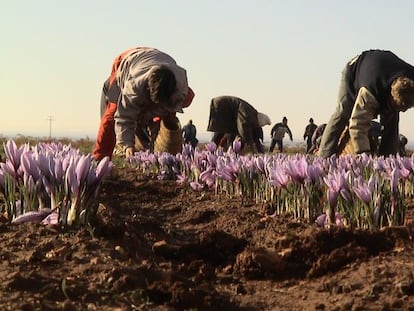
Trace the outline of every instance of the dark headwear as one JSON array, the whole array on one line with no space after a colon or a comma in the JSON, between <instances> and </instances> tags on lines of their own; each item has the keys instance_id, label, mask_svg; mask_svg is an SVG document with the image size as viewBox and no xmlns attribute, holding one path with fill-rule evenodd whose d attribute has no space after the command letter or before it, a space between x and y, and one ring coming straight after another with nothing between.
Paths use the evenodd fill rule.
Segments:
<instances>
[{"instance_id":1,"label":"dark headwear","mask_svg":"<svg viewBox=\"0 0 414 311\"><path fill-rule=\"evenodd\" d=\"M287 122L288 121L286 117L283 117L283 120L281 121L285 122L286 121Z\"/></svg>"}]
</instances>

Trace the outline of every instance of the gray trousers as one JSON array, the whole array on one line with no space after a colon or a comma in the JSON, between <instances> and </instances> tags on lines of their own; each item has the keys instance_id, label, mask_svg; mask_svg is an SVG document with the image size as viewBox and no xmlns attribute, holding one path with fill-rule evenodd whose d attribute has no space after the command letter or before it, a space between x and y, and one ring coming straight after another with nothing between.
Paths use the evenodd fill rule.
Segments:
<instances>
[{"instance_id":1,"label":"gray trousers","mask_svg":"<svg viewBox=\"0 0 414 311\"><path fill-rule=\"evenodd\" d=\"M338 152L338 145L340 137L345 128L348 124L355 102L355 91L348 78L352 65L357 60L354 57L346 66L342 72L338 96L338 103L335 111L329 120L322 136L319 152L319 156L328 157Z\"/></svg>"}]
</instances>

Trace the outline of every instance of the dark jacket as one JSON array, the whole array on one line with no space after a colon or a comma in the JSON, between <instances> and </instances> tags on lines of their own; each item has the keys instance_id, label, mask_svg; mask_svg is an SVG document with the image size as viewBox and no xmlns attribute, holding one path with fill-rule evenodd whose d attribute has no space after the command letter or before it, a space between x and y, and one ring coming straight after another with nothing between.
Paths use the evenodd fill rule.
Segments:
<instances>
[{"instance_id":1,"label":"dark jacket","mask_svg":"<svg viewBox=\"0 0 414 311\"><path fill-rule=\"evenodd\" d=\"M228 133L240 136L246 144L254 144L259 138L257 133L261 133L257 129L259 126L257 117L258 113L256 109L244 100L233 96L222 96L211 99L209 123L207 130L213 132Z\"/></svg>"},{"instance_id":2,"label":"dark jacket","mask_svg":"<svg viewBox=\"0 0 414 311\"><path fill-rule=\"evenodd\" d=\"M380 121L383 128L381 143L379 147L379 154L383 155L396 154L398 151L399 113L390 106L391 85L395 79L401 76L405 76L414 80L414 67L401 59L390 51L378 50L369 50L362 53L358 58L354 65L352 65L347 78L352 86L350 89L353 93L355 99L361 87L366 87L378 101L379 105L377 113L380 117Z\"/></svg>"},{"instance_id":3,"label":"dark jacket","mask_svg":"<svg viewBox=\"0 0 414 311\"><path fill-rule=\"evenodd\" d=\"M360 133L366 132L366 125L370 120L365 120L364 116L374 119L379 115L380 117L380 122L383 127L381 142L379 148L379 155L397 154L398 150L399 113L395 107L391 104L391 86L396 77L405 76L414 80L414 67L402 60L390 51L378 50L368 50L351 60L344 69L340 86L338 99L339 101L336 111L332 115L322 138L321 146L319 154L324 157L329 156L339 151L338 146L339 138L347 125L351 125L352 129L353 135L357 141L358 152L366 152L366 150L362 150L368 142L368 137L362 135L358 137L360 127ZM358 95L362 88L366 88L376 101L376 106L375 111L369 111L365 114L354 115L354 110ZM355 120L353 124L348 124L351 119ZM359 117L362 121L357 121Z\"/></svg>"},{"instance_id":4,"label":"dark jacket","mask_svg":"<svg viewBox=\"0 0 414 311\"><path fill-rule=\"evenodd\" d=\"M317 127L317 125L313 123L310 123L306 126L305 131L303 137L303 138L309 140L307 141L311 141L312 136Z\"/></svg>"},{"instance_id":5,"label":"dark jacket","mask_svg":"<svg viewBox=\"0 0 414 311\"><path fill-rule=\"evenodd\" d=\"M293 138L292 133L290 129L287 124L282 123L284 122L279 122L274 125L271 130L271 138L276 141L282 141L286 132L289 136L292 141Z\"/></svg>"},{"instance_id":6,"label":"dark jacket","mask_svg":"<svg viewBox=\"0 0 414 311\"><path fill-rule=\"evenodd\" d=\"M361 53L356 62L351 66L351 70L348 77L353 85L352 90L356 98L358 92L361 87L365 87L368 89L381 105L385 105L389 99L392 81L401 76L405 76L414 80L414 67L401 59L390 51L378 50L368 50Z\"/></svg>"}]
</instances>

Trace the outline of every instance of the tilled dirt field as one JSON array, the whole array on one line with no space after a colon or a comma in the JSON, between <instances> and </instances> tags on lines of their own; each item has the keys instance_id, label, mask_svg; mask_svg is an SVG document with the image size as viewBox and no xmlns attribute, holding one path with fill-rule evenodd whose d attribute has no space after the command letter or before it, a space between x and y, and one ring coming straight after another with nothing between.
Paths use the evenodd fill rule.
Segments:
<instances>
[{"instance_id":1,"label":"tilled dirt field","mask_svg":"<svg viewBox=\"0 0 414 311\"><path fill-rule=\"evenodd\" d=\"M128 168L115 168L102 187L99 199L101 203L96 223L90 228L64 228L34 224L12 225L3 222L0 226L1 235L0 310L414 310L414 258L411 221L414 209L409 205L407 225L373 232L340 228L325 229L285 216L268 217L272 210L269 206L245 203L241 199L216 195L212 192L197 192L171 181L162 181L140 175Z\"/></svg>"}]
</instances>

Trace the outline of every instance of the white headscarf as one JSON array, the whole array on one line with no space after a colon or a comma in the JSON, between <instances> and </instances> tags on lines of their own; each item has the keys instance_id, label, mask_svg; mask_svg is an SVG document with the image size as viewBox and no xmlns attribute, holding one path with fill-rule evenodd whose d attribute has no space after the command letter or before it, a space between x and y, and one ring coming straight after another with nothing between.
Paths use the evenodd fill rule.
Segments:
<instances>
[{"instance_id":1,"label":"white headscarf","mask_svg":"<svg viewBox=\"0 0 414 311\"><path fill-rule=\"evenodd\" d=\"M269 117L265 114L260 112L258 112L258 116L257 117L259 126L262 127L266 125L271 125L271 121Z\"/></svg>"}]
</instances>

